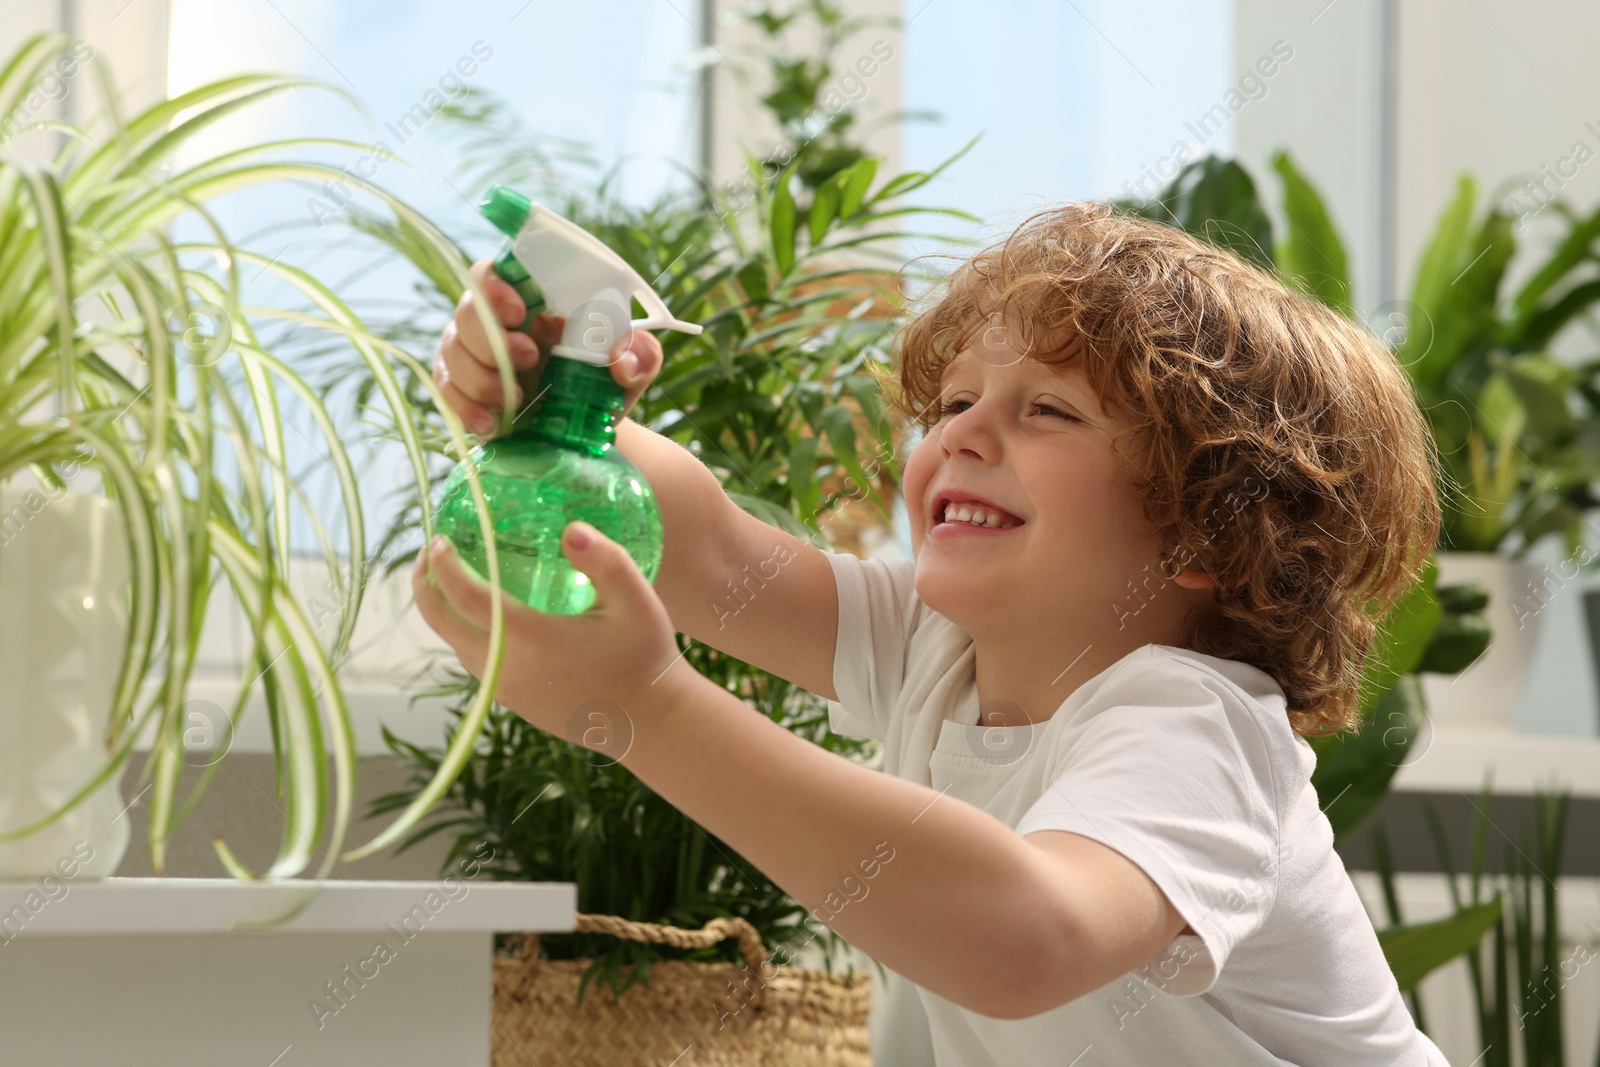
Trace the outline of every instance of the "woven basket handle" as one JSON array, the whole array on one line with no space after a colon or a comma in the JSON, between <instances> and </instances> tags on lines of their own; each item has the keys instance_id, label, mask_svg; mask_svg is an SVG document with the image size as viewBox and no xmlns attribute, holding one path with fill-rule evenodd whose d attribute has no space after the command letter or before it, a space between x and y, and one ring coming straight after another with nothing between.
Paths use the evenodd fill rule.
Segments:
<instances>
[{"instance_id":1,"label":"woven basket handle","mask_svg":"<svg viewBox=\"0 0 1600 1067\"><path fill-rule=\"evenodd\" d=\"M759 1009L765 1005L766 982L762 973L762 964L767 958L764 944L757 930L747 920L737 917L716 917L699 930L690 930L671 926L628 920L615 915L577 913L575 917L575 931L605 933L624 939L667 944L674 947L690 949L715 945L729 937L737 937L749 971L758 978L750 1005ZM522 954L524 961L537 956L538 934L529 933L524 935Z\"/></svg>"}]
</instances>

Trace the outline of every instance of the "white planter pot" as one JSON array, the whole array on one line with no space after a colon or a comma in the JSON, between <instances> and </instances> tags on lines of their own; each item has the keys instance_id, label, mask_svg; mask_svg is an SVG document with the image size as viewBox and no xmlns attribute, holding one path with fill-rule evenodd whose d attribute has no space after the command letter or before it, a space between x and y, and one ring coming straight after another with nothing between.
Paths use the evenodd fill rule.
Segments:
<instances>
[{"instance_id":1,"label":"white planter pot","mask_svg":"<svg viewBox=\"0 0 1600 1067\"><path fill-rule=\"evenodd\" d=\"M104 768L107 759L103 737L127 631L126 594L131 575L122 517L116 505L102 496L8 484L0 486L0 832L20 828L56 810ZM35 834L0 843L0 879L34 879L51 873L75 877L112 876L127 849L130 833L120 790L121 771L69 813Z\"/></svg>"},{"instance_id":2,"label":"white planter pot","mask_svg":"<svg viewBox=\"0 0 1600 1067\"><path fill-rule=\"evenodd\" d=\"M1513 730L1515 711L1527 684L1548 595L1540 583L1545 569L1540 565L1510 560L1491 553L1445 553L1438 554L1438 585L1477 581L1489 592L1489 602L1484 612L1491 631L1490 645L1482 656L1458 675L1424 673L1421 678L1430 719L1435 726Z\"/></svg>"}]
</instances>

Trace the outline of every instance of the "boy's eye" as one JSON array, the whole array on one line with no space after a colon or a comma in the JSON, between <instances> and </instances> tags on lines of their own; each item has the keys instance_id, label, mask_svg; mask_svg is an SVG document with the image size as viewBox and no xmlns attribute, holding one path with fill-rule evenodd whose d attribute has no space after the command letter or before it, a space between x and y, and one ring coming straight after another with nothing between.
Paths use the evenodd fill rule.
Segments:
<instances>
[{"instance_id":1,"label":"boy's eye","mask_svg":"<svg viewBox=\"0 0 1600 1067\"><path fill-rule=\"evenodd\" d=\"M1079 421L1075 417L1047 404L1037 403L1032 406L1036 410L1047 413L1068 421ZM945 401L940 408L941 415L949 415L958 413L956 406L965 404L970 406L970 402L962 400Z\"/></svg>"},{"instance_id":2,"label":"boy's eye","mask_svg":"<svg viewBox=\"0 0 1600 1067\"><path fill-rule=\"evenodd\" d=\"M1051 413L1060 418L1070 421L1078 421L1075 417L1049 405L1043 404L1034 404L1035 409Z\"/></svg>"}]
</instances>

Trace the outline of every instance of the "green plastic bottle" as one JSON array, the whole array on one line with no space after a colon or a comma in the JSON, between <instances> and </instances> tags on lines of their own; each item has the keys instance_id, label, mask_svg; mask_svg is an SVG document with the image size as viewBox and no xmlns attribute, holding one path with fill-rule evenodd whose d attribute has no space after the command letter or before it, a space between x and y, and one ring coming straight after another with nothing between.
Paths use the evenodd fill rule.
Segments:
<instances>
[{"instance_id":1,"label":"green plastic bottle","mask_svg":"<svg viewBox=\"0 0 1600 1067\"><path fill-rule=\"evenodd\" d=\"M542 612L577 615L592 605L595 595L588 578L569 563L560 543L567 524L583 520L625 547L648 580L655 580L663 545L659 510L649 482L615 445L615 431L626 397L609 370L611 348L634 328L671 328L699 334L701 327L674 319L647 283L614 252L582 228L508 188L494 186L479 208L512 242L495 260L495 271L520 293L529 311L517 329L527 332L544 309L567 319L560 344L554 345L535 389L524 383L526 410L518 414L508 435L479 445L452 472L442 490L435 524L479 575L488 575L487 557L465 465L474 464L482 482L494 534L501 585L508 593ZM632 298L647 309L648 318L629 321Z\"/></svg>"}]
</instances>

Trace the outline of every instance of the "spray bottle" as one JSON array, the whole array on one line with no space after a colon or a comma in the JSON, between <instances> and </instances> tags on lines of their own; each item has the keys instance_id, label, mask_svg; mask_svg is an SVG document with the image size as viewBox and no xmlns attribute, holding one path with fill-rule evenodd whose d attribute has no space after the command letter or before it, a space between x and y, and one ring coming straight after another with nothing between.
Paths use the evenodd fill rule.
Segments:
<instances>
[{"instance_id":1,"label":"spray bottle","mask_svg":"<svg viewBox=\"0 0 1600 1067\"><path fill-rule=\"evenodd\" d=\"M482 482L495 538L501 587L540 612L581 614L596 596L587 577L568 563L560 543L567 523L583 520L622 545L652 582L660 563L663 541L660 514L652 489L639 470L615 447L615 425L626 397L609 370L612 348L635 328L669 328L696 335L703 328L674 318L656 293L619 255L581 227L506 187L493 186L479 209L510 241L494 263L495 272L514 287L527 305L527 316L516 329L531 333L535 319L545 309L566 319L560 343L553 346L543 368L536 396L528 397L509 435L477 446L452 472L442 490L436 525L480 576L488 573L486 555L465 465L473 464ZM630 321L631 299L638 298L648 317Z\"/></svg>"}]
</instances>

